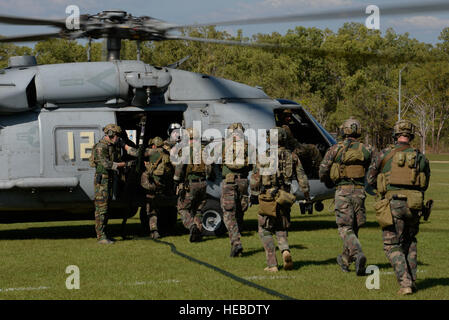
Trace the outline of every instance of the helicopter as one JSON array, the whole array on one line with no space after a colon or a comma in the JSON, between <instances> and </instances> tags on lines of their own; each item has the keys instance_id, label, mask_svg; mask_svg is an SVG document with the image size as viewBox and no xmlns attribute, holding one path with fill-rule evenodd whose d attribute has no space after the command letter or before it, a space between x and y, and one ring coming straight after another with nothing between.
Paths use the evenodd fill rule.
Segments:
<instances>
[{"instance_id":1,"label":"helicopter","mask_svg":"<svg viewBox=\"0 0 449 320\"><path fill-rule=\"evenodd\" d=\"M93 219L94 187L93 183L94 169L89 166L89 157L94 145L103 135L103 127L110 123L117 124L142 145L155 136L164 137L170 123L181 123L185 128L192 127L194 121L200 121L202 130L213 128L223 133L230 124L240 121L246 129L263 130L279 125L280 114L286 109L291 110L296 129L292 133L300 143L316 145L322 156L330 146L336 143L335 138L301 105L291 100L271 98L260 88L209 75L185 71L178 68L182 61L166 67L151 66L139 60L139 46L141 41L183 40L247 46L252 44L235 41L200 38L171 34L175 31L207 25L230 25L309 20L316 18L335 18L337 11L308 15L298 15L186 25L175 25L148 16L136 17L122 10L108 10L92 15L81 15L79 29L68 29L64 19L56 20L16 17L0 15L0 23L23 25L45 25L59 28L59 32L0 38L0 43L43 40L60 37L70 39L106 39L107 61L38 65L34 56L10 57L9 66L0 71L0 223L35 221ZM219 235L225 232L220 203L220 185L222 178L219 172L214 181L208 181L208 200L203 209L203 234L208 235ZM125 182L120 180L109 209L110 218L128 218L134 216L141 202L139 192L128 192L138 185L129 177L125 177ZM305 172L309 177L311 199L317 211L323 210L323 200L333 198L335 190L327 187L317 179L317 172ZM137 40L138 60L119 60L122 39ZM432 6L416 5L414 10L449 10L448 5L440 3ZM303 214L306 209L304 197L297 185L292 187ZM173 224L177 218L176 208L172 207L164 223ZM359 10L339 12L339 17L351 17L361 14ZM401 7L392 7L382 14L396 14ZM309 205L306 210L311 213L313 209Z\"/></svg>"}]
</instances>

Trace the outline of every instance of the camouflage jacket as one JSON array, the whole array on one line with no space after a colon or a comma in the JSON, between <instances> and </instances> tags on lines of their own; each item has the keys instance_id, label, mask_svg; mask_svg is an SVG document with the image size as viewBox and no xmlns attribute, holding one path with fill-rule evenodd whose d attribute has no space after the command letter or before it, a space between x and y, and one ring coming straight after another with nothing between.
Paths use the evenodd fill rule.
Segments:
<instances>
[{"instance_id":1,"label":"camouflage jacket","mask_svg":"<svg viewBox=\"0 0 449 320\"><path fill-rule=\"evenodd\" d=\"M393 157L386 161L382 169L381 166L384 158L394 150L403 147L407 146L409 147L403 150L405 152L409 152L418 151L418 160L417 165L419 172L423 172L426 177L426 184L424 188L421 188L421 192L427 190L429 184L430 178L430 167L428 159L420 152L409 145L409 144L397 143L382 150L373 158L368 170L367 175L367 182L372 188L377 189L377 178L378 174L383 173L391 172ZM402 188L395 186L391 185L387 185L387 191L392 190L398 190Z\"/></svg>"},{"instance_id":2,"label":"camouflage jacket","mask_svg":"<svg viewBox=\"0 0 449 320\"><path fill-rule=\"evenodd\" d=\"M278 150L278 167L276 170L276 174L271 175L261 176L261 184L265 187L273 186L277 186L283 188L287 185L289 185L293 179L296 179L302 192L306 193L310 192L309 182L299 158L296 154L281 146ZM254 172L255 173L260 172L261 175L262 173L261 169L267 166L261 166L259 162ZM279 164L283 161L279 160L282 156L285 159L291 159L291 163L286 162L282 165ZM291 170L291 174L284 172L285 170L282 166L288 167L287 171Z\"/></svg>"},{"instance_id":3,"label":"camouflage jacket","mask_svg":"<svg viewBox=\"0 0 449 320\"><path fill-rule=\"evenodd\" d=\"M343 185L348 185L352 184L357 185L364 185L364 178L353 179L345 178L332 182L330 178L330 174L331 168L333 164L341 162L341 158L343 153L343 148L347 148L349 145L349 149L358 149L362 144L361 150L364 156L363 166L365 170L365 174L369 166L372 158L373 151L370 146L366 146L352 137L349 137L344 140L330 147L326 153L320 165L319 171L319 175L320 181L325 182L327 186L329 182L330 184Z\"/></svg>"},{"instance_id":4,"label":"camouflage jacket","mask_svg":"<svg viewBox=\"0 0 449 320\"><path fill-rule=\"evenodd\" d=\"M101 174L108 174L112 168L113 162L117 162L120 156L120 151L112 142L107 141L104 136L99 142L95 144L92 150L94 156L94 160L96 167L96 173Z\"/></svg>"}]
</instances>

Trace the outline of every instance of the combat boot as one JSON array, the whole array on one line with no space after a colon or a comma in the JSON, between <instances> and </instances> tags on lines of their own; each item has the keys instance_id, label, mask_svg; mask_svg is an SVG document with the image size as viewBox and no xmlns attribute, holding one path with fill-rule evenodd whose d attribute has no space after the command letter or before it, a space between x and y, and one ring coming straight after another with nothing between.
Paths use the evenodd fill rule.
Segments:
<instances>
[{"instance_id":1,"label":"combat boot","mask_svg":"<svg viewBox=\"0 0 449 320\"><path fill-rule=\"evenodd\" d=\"M365 265L366 267L366 258L364 254L362 253L358 253L360 254L357 254L355 263L356 273L359 276L364 276L366 275L365 271L366 271Z\"/></svg>"},{"instance_id":2,"label":"combat boot","mask_svg":"<svg viewBox=\"0 0 449 320\"><path fill-rule=\"evenodd\" d=\"M193 224L190 229L190 234L189 241L192 242L196 242L201 241L202 237L201 232L197 226L196 224Z\"/></svg>"},{"instance_id":3,"label":"combat boot","mask_svg":"<svg viewBox=\"0 0 449 320\"><path fill-rule=\"evenodd\" d=\"M241 257L243 253L243 248L241 244L239 244L232 246L231 249L230 257Z\"/></svg>"},{"instance_id":4,"label":"combat boot","mask_svg":"<svg viewBox=\"0 0 449 320\"><path fill-rule=\"evenodd\" d=\"M415 293L419 290L418 289L416 285L415 281L412 282L412 288L411 286L413 293Z\"/></svg>"},{"instance_id":5,"label":"combat boot","mask_svg":"<svg viewBox=\"0 0 449 320\"><path fill-rule=\"evenodd\" d=\"M264 271L273 272L278 272L278 270L277 266L272 266L274 267L268 267L264 268Z\"/></svg>"},{"instance_id":6,"label":"combat boot","mask_svg":"<svg viewBox=\"0 0 449 320\"><path fill-rule=\"evenodd\" d=\"M413 293L413 291L411 287L401 287L398 292L398 295L409 295Z\"/></svg>"},{"instance_id":7,"label":"combat boot","mask_svg":"<svg viewBox=\"0 0 449 320\"><path fill-rule=\"evenodd\" d=\"M293 268L293 263L291 255L289 250L284 250L282 254L283 258L284 265L283 266L284 270L292 270Z\"/></svg>"},{"instance_id":8,"label":"combat boot","mask_svg":"<svg viewBox=\"0 0 449 320\"><path fill-rule=\"evenodd\" d=\"M157 230L153 230L155 231L152 231L150 235L151 239L156 240L160 238L161 238L161 237Z\"/></svg>"},{"instance_id":9,"label":"combat boot","mask_svg":"<svg viewBox=\"0 0 449 320\"><path fill-rule=\"evenodd\" d=\"M115 242L109 239L105 238L104 239L98 240L97 244L98 243L99 244L112 244Z\"/></svg>"},{"instance_id":10,"label":"combat boot","mask_svg":"<svg viewBox=\"0 0 449 320\"><path fill-rule=\"evenodd\" d=\"M344 261L344 259L342 255L339 255L337 258L337 262L340 267L342 271L346 273L349 272L349 268L348 264Z\"/></svg>"}]
</instances>

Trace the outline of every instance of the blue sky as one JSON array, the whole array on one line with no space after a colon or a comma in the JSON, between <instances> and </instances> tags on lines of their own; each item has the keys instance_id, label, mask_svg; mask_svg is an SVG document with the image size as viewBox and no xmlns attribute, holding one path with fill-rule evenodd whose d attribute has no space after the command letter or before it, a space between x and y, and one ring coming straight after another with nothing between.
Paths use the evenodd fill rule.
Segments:
<instances>
[{"instance_id":1,"label":"blue sky","mask_svg":"<svg viewBox=\"0 0 449 320\"><path fill-rule=\"evenodd\" d=\"M442 29L449 26L449 12L439 13L416 13L408 15L382 17L382 5L401 4L408 4L412 1L396 0L285 0L179 0L132 0L126 1L120 0L38 0L0 0L0 14L47 18L66 18L65 8L69 5L77 5L82 13L94 14L106 9L122 9L136 16L146 15L177 24L187 24L281 15L323 10L337 9L341 7L357 5L365 7L370 4L374 4L380 7L381 13L380 27L383 32L391 26L398 33L409 32L410 36L424 42L435 44ZM277 23L262 25L222 27L230 33L234 33L241 28L246 36L259 32L264 33L278 32L284 34L289 29L293 29L298 23ZM45 32L51 32L56 29L45 27L13 26L0 23L0 35L12 35ZM335 31L346 21L342 20L331 20L300 23L305 27L329 28ZM357 22L364 23L367 16L361 12L360 18L350 20ZM417 3L425 3L423 0Z\"/></svg>"}]
</instances>

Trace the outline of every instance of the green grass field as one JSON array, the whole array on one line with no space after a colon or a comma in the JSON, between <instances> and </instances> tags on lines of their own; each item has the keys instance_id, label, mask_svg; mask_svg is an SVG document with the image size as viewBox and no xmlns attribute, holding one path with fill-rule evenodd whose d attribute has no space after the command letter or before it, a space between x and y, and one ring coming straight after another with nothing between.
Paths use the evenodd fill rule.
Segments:
<instances>
[{"instance_id":1,"label":"green grass field","mask_svg":"<svg viewBox=\"0 0 449 320\"><path fill-rule=\"evenodd\" d=\"M342 244L336 228L332 201L326 201L324 211L310 215L300 215L296 204L292 210L292 224L289 234L289 241L294 262L294 271L285 271L281 267L279 273L265 273L265 254L257 234L256 207L252 207L245 215L245 230L242 237L244 256L240 258L229 258L230 247L227 235L220 237L205 237L203 242L191 243L179 220L176 235L162 238L159 242L139 237L140 222L137 216L128 221L128 232L134 235L132 239L123 241L117 236L117 243L110 246L100 246L95 242L93 221L30 223L0 225L0 299L199 299L253 300L282 299L449 299L449 163L431 163L432 174L430 187L425 197L435 199L434 210L428 222L422 222L418 237L418 255L419 265L417 286L419 290L416 294L405 297L397 296L398 285L394 273L383 252L381 233L374 216L372 197L367 196L367 224L360 232L360 239L369 265L377 265L380 270L380 290L368 290L365 285L366 277L356 277L353 265L349 274L342 273L335 261L336 256L341 252ZM66 268L70 265L77 265L80 271L80 290L70 290L66 289ZM113 235L119 234L120 220L111 220L109 224ZM430 158L441 161L449 161L449 155ZM278 251L278 260L281 265L282 259Z\"/></svg>"}]
</instances>

